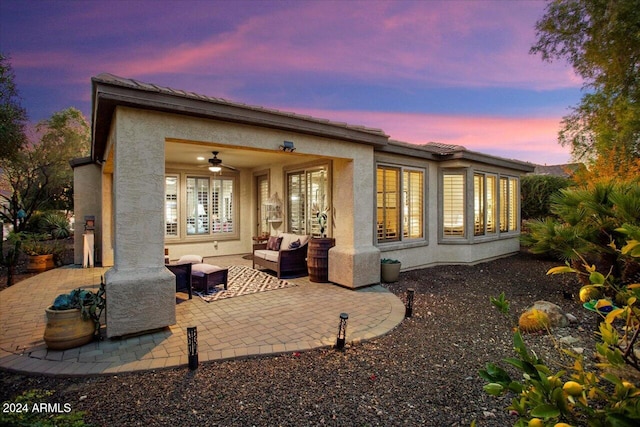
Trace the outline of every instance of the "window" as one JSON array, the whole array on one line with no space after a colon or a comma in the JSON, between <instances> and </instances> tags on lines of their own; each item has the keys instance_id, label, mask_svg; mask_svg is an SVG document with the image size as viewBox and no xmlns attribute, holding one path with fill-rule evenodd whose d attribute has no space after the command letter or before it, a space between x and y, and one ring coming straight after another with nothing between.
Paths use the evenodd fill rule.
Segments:
<instances>
[{"instance_id":1,"label":"window","mask_svg":"<svg viewBox=\"0 0 640 427\"><path fill-rule=\"evenodd\" d=\"M423 199L424 190L423 181L423 172L414 170L403 170L403 238L421 238L424 236L423 229L424 216Z\"/></svg>"},{"instance_id":2,"label":"window","mask_svg":"<svg viewBox=\"0 0 640 427\"><path fill-rule=\"evenodd\" d=\"M443 176L443 235L446 237L463 237L465 234L465 173L454 173L446 172Z\"/></svg>"},{"instance_id":3,"label":"window","mask_svg":"<svg viewBox=\"0 0 640 427\"><path fill-rule=\"evenodd\" d=\"M287 174L287 224L289 232L297 234L309 234L314 237L330 236L331 225L329 183L329 169L327 165L289 172ZM317 216L319 212L327 212L327 220L323 230Z\"/></svg>"},{"instance_id":4,"label":"window","mask_svg":"<svg viewBox=\"0 0 640 427\"><path fill-rule=\"evenodd\" d=\"M408 239L424 238L424 171L379 165L377 169L377 238L378 242L398 241Z\"/></svg>"},{"instance_id":5,"label":"window","mask_svg":"<svg viewBox=\"0 0 640 427\"><path fill-rule=\"evenodd\" d=\"M518 230L519 197L518 192L519 181L517 177L507 177L481 172L474 172L472 177L468 177L464 170L458 171L444 171L442 177L442 233L443 238L466 237L471 241L476 236L497 236L499 232L510 232ZM466 197L473 197L473 202L466 202ZM466 233L466 226L473 227Z\"/></svg>"},{"instance_id":6,"label":"window","mask_svg":"<svg viewBox=\"0 0 640 427\"><path fill-rule=\"evenodd\" d=\"M519 183L517 178L509 177L500 177L500 232L506 232L518 230L518 185Z\"/></svg>"},{"instance_id":7,"label":"window","mask_svg":"<svg viewBox=\"0 0 640 427\"><path fill-rule=\"evenodd\" d=\"M399 187L399 169L389 167L379 166L377 169L377 238L379 242L392 241L400 240L398 231L399 227L398 197Z\"/></svg>"},{"instance_id":8,"label":"window","mask_svg":"<svg viewBox=\"0 0 640 427\"><path fill-rule=\"evenodd\" d=\"M197 236L226 235L230 236L237 233L234 226L236 211L236 202L233 196L235 185L235 178L222 176L208 177L168 175L165 178L165 237L179 238L181 228L184 237Z\"/></svg>"},{"instance_id":9,"label":"window","mask_svg":"<svg viewBox=\"0 0 640 427\"><path fill-rule=\"evenodd\" d=\"M209 178L201 178L187 177L187 220L186 229L187 235L200 235L209 233L209 206L210 202L209 195Z\"/></svg>"},{"instance_id":10,"label":"window","mask_svg":"<svg viewBox=\"0 0 640 427\"><path fill-rule=\"evenodd\" d=\"M165 181L165 236L170 237L178 237L178 232L178 176L166 176Z\"/></svg>"},{"instance_id":11,"label":"window","mask_svg":"<svg viewBox=\"0 0 640 427\"><path fill-rule=\"evenodd\" d=\"M474 235L479 236L494 233L496 232L496 204L497 200L496 195L496 177L493 175L488 175L477 172L474 176Z\"/></svg>"}]
</instances>

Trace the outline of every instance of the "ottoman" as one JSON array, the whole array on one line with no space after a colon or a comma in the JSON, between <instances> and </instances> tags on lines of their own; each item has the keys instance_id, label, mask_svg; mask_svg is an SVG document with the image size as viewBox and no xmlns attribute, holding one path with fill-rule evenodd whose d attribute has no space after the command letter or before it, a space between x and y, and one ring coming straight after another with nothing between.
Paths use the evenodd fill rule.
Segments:
<instances>
[{"instance_id":1,"label":"ottoman","mask_svg":"<svg viewBox=\"0 0 640 427\"><path fill-rule=\"evenodd\" d=\"M192 278L192 287L201 289L205 292L208 292L210 288L218 285L223 284L226 291L227 287L228 273L228 268L223 268L218 266L202 263L192 264L191 274Z\"/></svg>"}]
</instances>

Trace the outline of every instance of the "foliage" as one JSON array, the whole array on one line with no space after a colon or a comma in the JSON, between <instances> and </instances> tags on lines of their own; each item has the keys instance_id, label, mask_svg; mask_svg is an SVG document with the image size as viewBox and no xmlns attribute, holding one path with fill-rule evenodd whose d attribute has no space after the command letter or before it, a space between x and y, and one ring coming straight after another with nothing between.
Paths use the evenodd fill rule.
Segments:
<instances>
[{"instance_id":1,"label":"foliage","mask_svg":"<svg viewBox=\"0 0 640 427\"><path fill-rule=\"evenodd\" d=\"M18 92L14 82L15 76L8 58L0 52L0 156L0 160L4 160L14 158L16 153L26 144L25 127L27 120L27 114L25 109L20 105Z\"/></svg>"},{"instance_id":2,"label":"foliage","mask_svg":"<svg viewBox=\"0 0 640 427\"><path fill-rule=\"evenodd\" d=\"M23 240L22 247L22 251L27 255L31 256L46 255L53 254L55 250L54 245L46 241L46 236L42 235L34 234L28 234L22 233L21 237Z\"/></svg>"},{"instance_id":3,"label":"foliage","mask_svg":"<svg viewBox=\"0 0 640 427\"><path fill-rule=\"evenodd\" d=\"M0 212L0 220L12 223L15 231L24 231L35 212L48 209L56 209L71 210L73 202L73 173L68 160L85 155L89 151L90 129L85 117L76 109L70 108L53 114L51 118L38 124L37 130L42 134L39 142L17 152L15 158L5 163L2 176L2 187L8 190L7 194L0 194L0 198L4 199L8 209Z\"/></svg>"},{"instance_id":4,"label":"foliage","mask_svg":"<svg viewBox=\"0 0 640 427\"><path fill-rule=\"evenodd\" d=\"M14 277L16 268L21 251L22 240L17 233L11 232L5 241L3 233L0 234L0 265L1 265L7 268L7 277L6 286L8 287L13 285ZM10 245L5 254L4 244L7 243Z\"/></svg>"},{"instance_id":5,"label":"foliage","mask_svg":"<svg viewBox=\"0 0 640 427\"><path fill-rule=\"evenodd\" d=\"M601 270L606 271L613 267L615 276L625 279L625 260L614 247L624 244L625 236L619 229L624 223L633 226L640 225L640 180L619 183L611 182L601 182L594 185L563 189L551 197L551 210L557 218L546 218L542 220L527 221L528 234L522 236L522 242L535 254L550 254L562 260L579 261L580 254L590 262L598 264ZM581 268L579 262L576 267Z\"/></svg>"},{"instance_id":6,"label":"foliage","mask_svg":"<svg viewBox=\"0 0 640 427\"><path fill-rule=\"evenodd\" d=\"M381 264L396 264L400 263L400 261L395 259L383 258L381 260Z\"/></svg>"},{"instance_id":7,"label":"foliage","mask_svg":"<svg viewBox=\"0 0 640 427\"><path fill-rule=\"evenodd\" d=\"M607 1L603 0L556 0L548 3L543 17L536 23L537 39L529 52L541 55L544 61L567 60L583 81L583 96L580 102L563 120L559 138L560 144L571 146L575 159L598 158L611 164L616 177L632 176L625 167L628 162L640 157L640 62L640 10L636 0Z\"/></svg>"},{"instance_id":8,"label":"foliage","mask_svg":"<svg viewBox=\"0 0 640 427\"><path fill-rule=\"evenodd\" d=\"M521 373L521 379L513 379L507 370L491 362L478 374L488 382L484 387L486 393L497 396L509 393L514 395L508 408L519 416L514 426L538 425L543 426L558 425L563 422L569 425L583 424L595 427L606 426L636 426L640 421L640 388L630 380L630 368L639 370L636 345L640 328L640 310L637 301L640 296L640 283L621 287L611 273L604 275L596 270L596 266L585 264L584 271L579 271L568 265L550 269L548 274L574 273L587 275L592 286L602 288L604 292L614 290L624 305L607 313L600 313L603 318L599 328L600 343L595 347L604 362L595 366L597 370L591 371L584 363L583 356L566 349L557 348L564 354L569 356L573 362L557 372L527 348L520 332L516 331L513 338L516 357L508 358L503 361ZM628 237L627 243L619 250L623 257L640 258L640 228L626 225L618 231ZM492 304L499 308L502 313L508 313L508 304L502 293L500 297L491 299ZM618 368L617 374L610 368Z\"/></svg>"},{"instance_id":9,"label":"foliage","mask_svg":"<svg viewBox=\"0 0 640 427\"><path fill-rule=\"evenodd\" d=\"M53 210L44 212L38 215L34 214L31 220L32 229L38 233L50 235L52 239L63 239L68 238L71 234L70 226L68 218L63 212Z\"/></svg>"},{"instance_id":10,"label":"foliage","mask_svg":"<svg viewBox=\"0 0 640 427\"><path fill-rule=\"evenodd\" d=\"M52 413L40 410L40 405L45 404L47 399L53 395L53 391L33 389L35 390L28 390L17 396L13 400L3 402L3 408L8 407L16 410L1 411L0 416L0 425L9 427L28 426L51 427L82 427L88 425L83 421L84 412L78 411L73 411L68 403L59 408L57 413Z\"/></svg>"},{"instance_id":11,"label":"foliage","mask_svg":"<svg viewBox=\"0 0 640 427\"><path fill-rule=\"evenodd\" d=\"M100 317L106 305L105 288L102 277L100 287L96 292L79 288L73 290L67 294L61 294L56 297L53 303L49 308L52 310L59 310L80 309L84 319L92 319L95 325L95 333L98 335L100 327Z\"/></svg>"},{"instance_id":12,"label":"foliage","mask_svg":"<svg viewBox=\"0 0 640 427\"><path fill-rule=\"evenodd\" d=\"M522 197L521 208L521 215L523 220L534 219L542 219L551 214L550 203L550 197L560 190L569 186L571 182L568 178L546 175L530 175L521 177L521 193Z\"/></svg>"}]
</instances>

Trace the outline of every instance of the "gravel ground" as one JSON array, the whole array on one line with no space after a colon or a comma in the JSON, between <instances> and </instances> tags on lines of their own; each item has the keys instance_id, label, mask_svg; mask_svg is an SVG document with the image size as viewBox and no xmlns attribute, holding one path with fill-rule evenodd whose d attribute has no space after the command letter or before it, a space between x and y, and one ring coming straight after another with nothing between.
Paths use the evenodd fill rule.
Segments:
<instances>
[{"instance_id":1,"label":"gravel ground","mask_svg":"<svg viewBox=\"0 0 640 427\"><path fill-rule=\"evenodd\" d=\"M201 364L195 372L183 368L122 375L85 378L57 378L24 376L0 371L0 401L12 400L22 391L36 388L55 391L48 401L55 403L70 403L74 410L85 411L85 421L96 426L162 426L171 425L194 426L469 426L474 418L479 426L508 426L516 420L504 410L511 398L496 398L485 394L478 372L488 361L497 362L512 355L512 329L520 313L536 300L544 299L559 305L579 319L567 327L552 331L555 337L571 336L580 340L572 347L583 347L588 361L593 357L595 317L581 308L576 299L567 298L567 293L577 293L578 285L574 276L546 276L546 271L559 263L522 254L474 266L442 266L402 273L399 282L387 286L403 299L407 288L415 288L413 315L386 336L356 345L350 345L342 352L328 349L266 357ZM560 363L559 352L548 335L525 335L525 340L540 357ZM504 317L490 305L489 298L503 291L511 304L512 319Z\"/></svg>"}]
</instances>

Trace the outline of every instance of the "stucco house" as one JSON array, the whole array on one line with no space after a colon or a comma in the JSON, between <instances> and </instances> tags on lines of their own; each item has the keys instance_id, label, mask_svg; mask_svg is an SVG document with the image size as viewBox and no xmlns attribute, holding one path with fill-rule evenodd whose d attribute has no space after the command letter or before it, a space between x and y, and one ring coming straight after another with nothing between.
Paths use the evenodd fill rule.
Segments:
<instances>
[{"instance_id":1,"label":"stucco house","mask_svg":"<svg viewBox=\"0 0 640 427\"><path fill-rule=\"evenodd\" d=\"M404 270L436 265L475 263L511 254L519 250L519 176L534 170L531 164L469 151L462 147L439 144L413 145L392 140L383 131L227 101L105 74L92 78L92 156L75 160L75 214L79 222L86 214L95 216L96 259L104 266L112 266L106 276L108 302L107 315L108 336L119 336L175 324L175 279L164 266L164 249L168 247L173 260L183 254L218 255L251 253L253 236L284 231L319 236L313 209L328 211L327 236L335 238L335 245L329 252L329 281L353 289L380 282L380 258L400 258ZM207 167L214 151L225 167L212 173ZM276 196L281 200L281 215L274 219L268 210ZM82 264L82 239L76 239L76 263Z\"/></svg>"}]
</instances>

